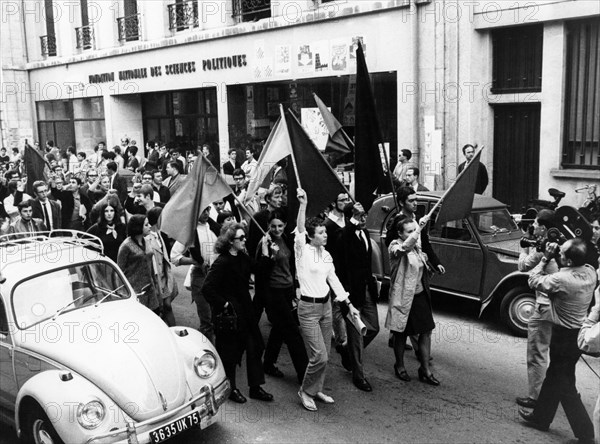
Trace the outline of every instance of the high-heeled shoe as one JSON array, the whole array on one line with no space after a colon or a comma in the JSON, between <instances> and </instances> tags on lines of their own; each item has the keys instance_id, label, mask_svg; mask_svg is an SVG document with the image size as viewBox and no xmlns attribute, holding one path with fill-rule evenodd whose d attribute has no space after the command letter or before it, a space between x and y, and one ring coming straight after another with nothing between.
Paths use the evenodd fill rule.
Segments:
<instances>
[{"instance_id":1,"label":"high-heeled shoe","mask_svg":"<svg viewBox=\"0 0 600 444\"><path fill-rule=\"evenodd\" d=\"M405 369L401 371L400 372L396 366L394 366L394 371L397 378L406 382L412 381Z\"/></svg>"},{"instance_id":2,"label":"high-heeled shoe","mask_svg":"<svg viewBox=\"0 0 600 444\"><path fill-rule=\"evenodd\" d=\"M422 382L426 383L433 386L439 386L440 382L437 380L433 374L427 375L423 369L419 367L418 372L419 380Z\"/></svg>"}]
</instances>

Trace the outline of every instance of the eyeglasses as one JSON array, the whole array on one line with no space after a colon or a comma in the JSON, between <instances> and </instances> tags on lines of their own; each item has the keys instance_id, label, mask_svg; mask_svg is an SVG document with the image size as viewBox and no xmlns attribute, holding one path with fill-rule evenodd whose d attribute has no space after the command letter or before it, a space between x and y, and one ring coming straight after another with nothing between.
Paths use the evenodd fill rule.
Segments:
<instances>
[{"instance_id":1,"label":"eyeglasses","mask_svg":"<svg viewBox=\"0 0 600 444\"><path fill-rule=\"evenodd\" d=\"M232 238L235 240L244 241L246 240L246 236L244 235L241 236Z\"/></svg>"}]
</instances>

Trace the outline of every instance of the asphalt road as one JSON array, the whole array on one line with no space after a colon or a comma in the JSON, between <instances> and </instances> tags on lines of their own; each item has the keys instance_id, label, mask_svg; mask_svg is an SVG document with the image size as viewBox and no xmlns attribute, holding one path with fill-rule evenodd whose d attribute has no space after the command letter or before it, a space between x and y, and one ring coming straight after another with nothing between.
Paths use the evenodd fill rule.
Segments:
<instances>
[{"instance_id":1,"label":"asphalt road","mask_svg":"<svg viewBox=\"0 0 600 444\"><path fill-rule=\"evenodd\" d=\"M395 378L392 368L394 360L392 351L387 345L388 333L384 328L366 350L364 358L366 374L374 390L370 393L361 392L352 385L351 375L342 368L338 354L334 352L328 368L325 392L335 398L335 405L318 404L317 413L303 410L297 395L298 386L287 350L284 345L278 365L287 377L279 380L268 376L264 388L275 396L274 402L268 403L249 399L243 406L229 401L219 410L217 423L205 430L192 430L173 439L171 443L384 443L563 443L574 438L561 407L548 434L523 426L513 399L527 393L525 339L513 337L492 321L478 319L478 303L435 295L433 300L436 325L432 339L433 371L442 386L432 387L418 381L417 374L418 363L412 352L407 352L406 367L413 380L406 383ZM577 367L577 385L590 416L600 388L599 380L581 359ZM174 304L178 324L198 327L198 318L189 292L182 287L184 270L176 270L181 292ZM2 427L0 443L17 443L13 430ZM245 368L238 368L238 387L247 395ZM600 374L600 359L586 358L596 372ZM380 326L385 319L386 303L379 303ZM264 335L268 333L269 326L264 317L261 324Z\"/></svg>"}]
</instances>

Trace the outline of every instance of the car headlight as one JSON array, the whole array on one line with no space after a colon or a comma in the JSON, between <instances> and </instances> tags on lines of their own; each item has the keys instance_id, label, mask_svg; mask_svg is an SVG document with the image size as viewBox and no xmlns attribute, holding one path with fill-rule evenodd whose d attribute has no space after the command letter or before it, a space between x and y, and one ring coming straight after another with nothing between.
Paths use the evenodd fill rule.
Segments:
<instances>
[{"instance_id":1,"label":"car headlight","mask_svg":"<svg viewBox=\"0 0 600 444\"><path fill-rule=\"evenodd\" d=\"M203 355L199 359L197 356L194 360L194 369L197 375L201 378L208 378L212 376L215 372L217 368L217 360L214 354L209 351L205 351Z\"/></svg>"},{"instance_id":2,"label":"car headlight","mask_svg":"<svg viewBox=\"0 0 600 444\"><path fill-rule=\"evenodd\" d=\"M77 418L80 425L86 429L93 429L99 426L102 422L105 416L105 409L103 405L100 401L94 400L84 404L79 404L77 411Z\"/></svg>"}]
</instances>

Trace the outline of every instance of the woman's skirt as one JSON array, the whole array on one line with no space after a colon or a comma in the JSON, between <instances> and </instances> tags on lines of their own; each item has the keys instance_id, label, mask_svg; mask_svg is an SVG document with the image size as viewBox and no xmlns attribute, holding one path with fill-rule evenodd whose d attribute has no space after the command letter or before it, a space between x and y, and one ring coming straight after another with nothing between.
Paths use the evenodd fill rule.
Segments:
<instances>
[{"instance_id":1,"label":"woman's skirt","mask_svg":"<svg viewBox=\"0 0 600 444\"><path fill-rule=\"evenodd\" d=\"M427 292L421 292L420 294L415 294L409 314L406 327L404 332L407 336L430 332L435 328L435 323L433 319L431 305L426 293Z\"/></svg>"}]
</instances>

